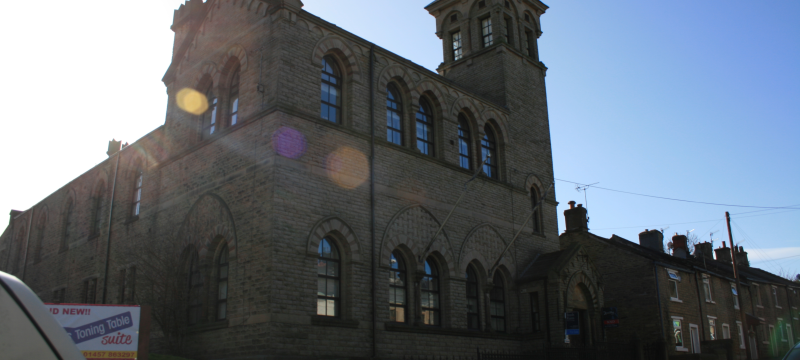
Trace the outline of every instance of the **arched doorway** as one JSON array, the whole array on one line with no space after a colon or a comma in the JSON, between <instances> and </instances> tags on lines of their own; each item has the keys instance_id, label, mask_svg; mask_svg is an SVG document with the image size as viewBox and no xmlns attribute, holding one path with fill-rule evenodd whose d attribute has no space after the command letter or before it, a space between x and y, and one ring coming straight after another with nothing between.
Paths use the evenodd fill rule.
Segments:
<instances>
[{"instance_id":1,"label":"arched doorway","mask_svg":"<svg viewBox=\"0 0 800 360\"><path fill-rule=\"evenodd\" d=\"M574 285L569 291L567 306L567 312L573 313L577 313L577 320L579 327L579 333L576 335L568 335L569 343L573 346L588 346L593 344L596 340L594 325L595 325L594 319L596 314L594 307L594 302L591 293L586 285L581 282Z\"/></svg>"}]
</instances>

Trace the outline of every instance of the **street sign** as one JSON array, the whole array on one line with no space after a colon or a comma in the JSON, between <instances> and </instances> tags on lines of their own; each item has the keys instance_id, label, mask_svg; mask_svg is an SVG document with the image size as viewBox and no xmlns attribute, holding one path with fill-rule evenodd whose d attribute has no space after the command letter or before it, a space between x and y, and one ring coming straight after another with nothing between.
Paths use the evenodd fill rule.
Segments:
<instances>
[{"instance_id":1,"label":"street sign","mask_svg":"<svg viewBox=\"0 0 800 360\"><path fill-rule=\"evenodd\" d=\"M569 312L565 314L565 335L580 335L580 318L578 312Z\"/></svg>"},{"instance_id":2,"label":"street sign","mask_svg":"<svg viewBox=\"0 0 800 360\"><path fill-rule=\"evenodd\" d=\"M619 326L619 317L618 312L616 307L608 307L602 309L602 323L604 328L613 328Z\"/></svg>"}]
</instances>

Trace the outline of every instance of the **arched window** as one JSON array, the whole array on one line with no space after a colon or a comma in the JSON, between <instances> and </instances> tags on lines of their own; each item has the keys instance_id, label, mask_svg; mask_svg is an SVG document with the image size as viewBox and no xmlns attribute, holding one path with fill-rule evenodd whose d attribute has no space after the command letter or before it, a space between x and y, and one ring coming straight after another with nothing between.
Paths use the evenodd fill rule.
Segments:
<instances>
[{"instance_id":1,"label":"arched window","mask_svg":"<svg viewBox=\"0 0 800 360\"><path fill-rule=\"evenodd\" d=\"M317 314L323 316L329 316L334 317L339 316L341 275L340 270L340 257L339 252L335 244L327 238L323 238L320 243L318 250L319 257L317 266L318 280Z\"/></svg>"},{"instance_id":2,"label":"arched window","mask_svg":"<svg viewBox=\"0 0 800 360\"><path fill-rule=\"evenodd\" d=\"M135 172L134 179L134 183L132 201L132 216L136 216L140 215L142 194L143 176L143 171L137 168Z\"/></svg>"},{"instance_id":3,"label":"arched window","mask_svg":"<svg viewBox=\"0 0 800 360\"><path fill-rule=\"evenodd\" d=\"M40 218L39 222L36 227L37 233L36 242L34 248L34 263L41 261L43 249L43 244L47 220L47 216L43 214Z\"/></svg>"},{"instance_id":4,"label":"arched window","mask_svg":"<svg viewBox=\"0 0 800 360\"><path fill-rule=\"evenodd\" d=\"M416 127L417 147L421 153L432 156L434 156L434 135L433 116L431 108L426 100L421 98L419 109L416 115Z\"/></svg>"},{"instance_id":5,"label":"arched window","mask_svg":"<svg viewBox=\"0 0 800 360\"><path fill-rule=\"evenodd\" d=\"M492 328L498 332L506 332L505 317L505 296L503 279L500 273L496 273L493 280L493 287L490 294L491 304L490 312L491 311Z\"/></svg>"},{"instance_id":6,"label":"arched window","mask_svg":"<svg viewBox=\"0 0 800 360\"><path fill-rule=\"evenodd\" d=\"M471 330L479 330L480 328L479 290L477 276L471 264L467 269L466 274L466 280L467 316L467 327Z\"/></svg>"},{"instance_id":7,"label":"arched window","mask_svg":"<svg viewBox=\"0 0 800 360\"><path fill-rule=\"evenodd\" d=\"M531 195L533 211L532 221L533 233L540 233L542 232L540 215L539 206L536 205L539 200L540 195L535 187L531 187Z\"/></svg>"},{"instance_id":8,"label":"arched window","mask_svg":"<svg viewBox=\"0 0 800 360\"><path fill-rule=\"evenodd\" d=\"M407 306L406 297L406 268L402 256L396 251L391 254L391 268L389 282L390 287L389 292L390 321L399 322L406 322L406 310Z\"/></svg>"},{"instance_id":9,"label":"arched window","mask_svg":"<svg viewBox=\"0 0 800 360\"><path fill-rule=\"evenodd\" d=\"M321 60L323 66L321 76L321 117L326 120L336 123L340 123L342 100L342 81L341 74L339 67L334 59L330 57L325 57Z\"/></svg>"},{"instance_id":10,"label":"arched window","mask_svg":"<svg viewBox=\"0 0 800 360\"><path fill-rule=\"evenodd\" d=\"M61 247L61 251L67 250L70 243L74 225L73 220L74 201L70 198L64 210L64 223L63 227Z\"/></svg>"},{"instance_id":11,"label":"arched window","mask_svg":"<svg viewBox=\"0 0 800 360\"><path fill-rule=\"evenodd\" d=\"M202 121L203 127L202 132L202 136L204 139L208 138L216 133L217 129L217 105L218 99L213 93L213 84L209 84L205 94L208 102L208 108L206 112L202 115Z\"/></svg>"},{"instance_id":12,"label":"arched window","mask_svg":"<svg viewBox=\"0 0 800 360\"><path fill-rule=\"evenodd\" d=\"M387 89L387 141L399 145L403 145L402 126L402 100L396 88L393 84L388 84Z\"/></svg>"},{"instance_id":13,"label":"arched window","mask_svg":"<svg viewBox=\"0 0 800 360\"><path fill-rule=\"evenodd\" d=\"M12 273L19 273L24 265L25 249L26 231L27 225L23 222L21 229L18 233L17 238L17 251L14 269Z\"/></svg>"},{"instance_id":14,"label":"arched window","mask_svg":"<svg viewBox=\"0 0 800 360\"><path fill-rule=\"evenodd\" d=\"M203 278L200 270L198 253L193 250L189 257L188 272L187 285L188 283L188 324L191 325L198 323L201 319L203 302L202 298Z\"/></svg>"},{"instance_id":15,"label":"arched window","mask_svg":"<svg viewBox=\"0 0 800 360\"><path fill-rule=\"evenodd\" d=\"M482 155L481 153L483 159L487 159L484 165L483 170L486 175L491 178L498 179L497 166L498 162L497 155L497 147L496 138L494 132L490 126L486 124L485 129L485 135L481 141Z\"/></svg>"},{"instance_id":16,"label":"arched window","mask_svg":"<svg viewBox=\"0 0 800 360\"><path fill-rule=\"evenodd\" d=\"M92 199L93 204L92 208L91 217L91 223L90 235L97 235L99 234L102 222L102 209L104 204L105 186L104 182L100 182L98 185L96 190Z\"/></svg>"},{"instance_id":17,"label":"arched window","mask_svg":"<svg viewBox=\"0 0 800 360\"><path fill-rule=\"evenodd\" d=\"M437 326L441 325L440 318L440 290L439 273L435 263L430 258L425 261L425 275L422 279L421 284L421 299L422 317L424 325L430 325Z\"/></svg>"},{"instance_id":18,"label":"arched window","mask_svg":"<svg viewBox=\"0 0 800 360\"><path fill-rule=\"evenodd\" d=\"M228 260L228 249L226 245L224 245L219 257L217 264L217 275L218 273L217 281L218 285L217 308L216 320L222 320L226 319L227 315L228 282L229 265Z\"/></svg>"},{"instance_id":19,"label":"arched window","mask_svg":"<svg viewBox=\"0 0 800 360\"><path fill-rule=\"evenodd\" d=\"M458 119L458 130L459 152L459 158L460 166L465 169L471 169L471 136L469 124L466 118L463 114L459 114Z\"/></svg>"},{"instance_id":20,"label":"arched window","mask_svg":"<svg viewBox=\"0 0 800 360\"><path fill-rule=\"evenodd\" d=\"M239 102L239 93L240 73L238 65L232 75L229 88L228 107L230 113L229 116L229 122L230 126L234 126L238 124Z\"/></svg>"}]
</instances>

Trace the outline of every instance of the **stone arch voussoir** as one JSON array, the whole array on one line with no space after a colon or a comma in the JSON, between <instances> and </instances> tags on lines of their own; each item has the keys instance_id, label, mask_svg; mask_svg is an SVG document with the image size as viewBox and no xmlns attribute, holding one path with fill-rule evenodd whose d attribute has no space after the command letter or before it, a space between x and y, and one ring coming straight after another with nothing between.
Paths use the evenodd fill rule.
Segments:
<instances>
[{"instance_id":1,"label":"stone arch voussoir","mask_svg":"<svg viewBox=\"0 0 800 360\"><path fill-rule=\"evenodd\" d=\"M346 66L348 75L351 76L354 81L361 82L361 71L359 63L354 52L344 39L335 35L329 35L319 40L313 49L311 60L312 64L320 68L322 67L322 58L330 52L335 50L341 54L347 63Z\"/></svg>"},{"instance_id":2,"label":"stone arch voussoir","mask_svg":"<svg viewBox=\"0 0 800 360\"><path fill-rule=\"evenodd\" d=\"M248 62L247 54L245 50L242 46L237 44L232 46L227 52L223 58L222 63L224 67L230 60L230 59L234 57L238 59L239 61L240 70L243 71L247 68Z\"/></svg>"},{"instance_id":3,"label":"stone arch voussoir","mask_svg":"<svg viewBox=\"0 0 800 360\"><path fill-rule=\"evenodd\" d=\"M415 257L416 267L420 269L419 257L428 255L423 253L425 248L440 224L440 223L432 213L421 205L410 205L398 211L390 221L385 231L381 241L379 257L381 264L389 264L391 252L402 244L409 249ZM450 241L444 229L438 236L431 247L431 252L435 251L439 253L443 259L447 261L446 265L451 276L455 275L456 264Z\"/></svg>"},{"instance_id":4,"label":"stone arch voussoir","mask_svg":"<svg viewBox=\"0 0 800 360\"><path fill-rule=\"evenodd\" d=\"M337 237L347 245L351 260L354 262L360 262L361 258L359 241L355 233L349 225L343 220L337 217L326 217L316 223L312 228L307 241L307 254L314 257L318 256L318 249L320 241L326 236L332 234Z\"/></svg>"},{"instance_id":5,"label":"stone arch voussoir","mask_svg":"<svg viewBox=\"0 0 800 360\"><path fill-rule=\"evenodd\" d=\"M205 62L196 76L194 80L192 88L198 91L204 91L204 89L199 89L200 86L203 85L201 82L206 75L210 76L215 87L219 87L220 73L218 67L215 63L211 62Z\"/></svg>"}]
</instances>

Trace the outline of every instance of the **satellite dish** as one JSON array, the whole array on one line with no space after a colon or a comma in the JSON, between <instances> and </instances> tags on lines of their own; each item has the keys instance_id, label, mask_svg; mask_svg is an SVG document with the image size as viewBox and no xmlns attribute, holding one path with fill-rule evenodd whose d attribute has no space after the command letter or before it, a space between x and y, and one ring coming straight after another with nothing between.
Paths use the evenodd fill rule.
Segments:
<instances>
[{"instance_id":1,"label":"satellite dish","mask_svg":"<svg viewBox=\"0 0 800 360\"><path fill-rule=\"evenodd\" d=\"M673 249L673 241L672 243L671 241L667 243L667 247L670 249Z\"/></svg>"},{"instance_id":2,"label":"satellite dish","mask_svg":"<svg viewBox=\"0 0 800 360\"><path fill-rule=\"evenodd\" d=\"M800 281L800 274L797 274L796 279L798 281Z\"/></svg>"}]
</instances>

